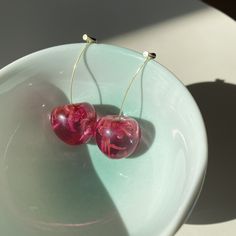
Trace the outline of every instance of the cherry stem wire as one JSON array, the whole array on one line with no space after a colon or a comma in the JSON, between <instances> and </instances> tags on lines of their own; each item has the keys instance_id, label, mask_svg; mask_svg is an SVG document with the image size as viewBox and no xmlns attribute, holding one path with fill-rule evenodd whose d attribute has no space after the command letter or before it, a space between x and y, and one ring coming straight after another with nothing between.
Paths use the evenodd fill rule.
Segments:
<instances>
[{"instance_id":1,"label":"cherry stem wire","mask_svg":"<svg viewBox=\"0 0 236 236\"><path fill-rule=\"evenodd\" d=\"M72 105L73 101L73 86L75 75L75 71L76 73L77 66L81 58L84 54L84 53L87 49L93 42L87 42L86 44L78 56L73 67L72 74L71 72L70 87L70 102Z\"/></svg>"},{"instance_id":2,"label":"cherry stem wire","mask_svg":"<svg viewBox=\"0 0 236 236\"><path fill-rule=\"evenodd\" d=\"M119 117L121 117L123 112L124 104L130 89L133 83L137 77L138 74L144 69L146 65L151 59L150 57L147 57L141 66L139 67L134 75L130 81L128 86L125 92L121 105L119 115Z\"/></svg>"}]
</instances>

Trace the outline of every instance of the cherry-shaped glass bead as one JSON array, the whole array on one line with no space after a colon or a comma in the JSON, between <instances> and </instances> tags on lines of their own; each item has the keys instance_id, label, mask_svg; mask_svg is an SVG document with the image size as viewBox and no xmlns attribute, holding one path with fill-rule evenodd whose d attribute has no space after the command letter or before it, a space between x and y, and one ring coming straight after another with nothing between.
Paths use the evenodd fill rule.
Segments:
<instances>
[{"instance_id":1,"label":"cherry-shaped glass bead","mask_svg":"<svg viewBox=\"0 0 236 236\"><path fill-rule=\"evenodd\" d=\"M110 158L114 159L118 159L127 157L131 155L136 149L140 141L141 133L140 127L138 123L135 119L129 117L117 115L109 115L103 117L98 120L96 127L95 134L96 142L101 151Z\"/></svg>"},{"instance_id":2,"label":"cherry-shaped glass bead","mask_svg":"<svg viewBox=\"0 0 236 236\"><path fill-rule=\"evenodd\" d=\"M76 104L69 104L62 106L57 107L52 110L50 120L51 126L55 133L61 140L70 145L77 145L87 143L91 138L93 136L96 123L96 113L94 108L91 104L87 103L78 103Z\"/></svg>"}]
</instances>

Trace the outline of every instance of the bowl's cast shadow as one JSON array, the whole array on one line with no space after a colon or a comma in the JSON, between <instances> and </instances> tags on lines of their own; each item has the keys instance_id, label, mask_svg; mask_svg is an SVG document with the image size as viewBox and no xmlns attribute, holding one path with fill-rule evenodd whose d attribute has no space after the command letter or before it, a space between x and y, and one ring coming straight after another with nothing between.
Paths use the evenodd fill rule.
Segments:
<instances>
[{"instance_id":1,"label":"bowl's cast shadow","mask_svg":"<svg viewBox=\"0 0 236 236\"><path fill-rule=\"evenodd\" d=\"M208 82L189 85L188 88L195 99L202 113L206 127L208 139L209 157L208 167L205 181L201 195L187 223L190 224L208 224L222 222L234 219L236 218L236 206L235 202L236 198L236 173L235 169L236 165L236 148L235 150L236 139L236 85L227 83L222 80L216 80L216 82Z\"/></svg>"},{"instance_id":2,"label":"bowl's cast shadow","mask_svg":"<svg viewBox=\"0 0 236 236\"><path fill-rule=\"evenodd\" d=\"M36 75L35 78L30 78L13 89L0 96L0 106L4 108L4 104L8 104L9 117L2 116L2 121L7 123L14 131L8 140L4 150L0 152L1 162L1 179L0 183L1 187L1 196L0 209L4 209L0 212L0 219L4 219L0 223L0 227L5 227L8 235L14 235L18 232L24 232L24 236L32 236L36 235L53 236L63 235L72 236L78 235L83 236L96 235L111 236L128 236L128 233L116 207L104 186L100 180L92 164L88 150L86 145L74 147L68 146L59 140L52 131L49 124L49 115L53 107L68 103L64 93L54 86L43 80L39 80ZM29 87L30 83L34 85Z\"/></svg>"}]
</instances>

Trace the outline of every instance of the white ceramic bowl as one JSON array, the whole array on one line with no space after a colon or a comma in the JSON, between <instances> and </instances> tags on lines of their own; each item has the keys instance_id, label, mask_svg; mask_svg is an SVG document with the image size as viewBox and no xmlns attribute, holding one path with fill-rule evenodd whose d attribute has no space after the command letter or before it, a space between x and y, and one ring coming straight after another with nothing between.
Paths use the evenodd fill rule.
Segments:
<instances>
[{"instance_id":1,"label":"white ceramic bowl","mask_svg":"<svg viewBox=\"0 0 236 236\"><path fill-rule=\"evenodd\" d=\"M184 222L201 189L207 162L207 143L204 125L198 107L185 87L165 68L153 60L148 63L142 75L138 77L131 89L124 108L125 114L137 118L142 128L143 133L141 147L131 159L111 160L103 156L96 145L92 143L76 147L71 147L64 144L54 135L49 125L49 114L53 107L68 103L71 71L76 58L84 44L73 44L46 49L22 58L0 70L0 108L1 112L0 137L0 235L15 236L101 236L146 236L173 235ZM130 79L144 60L141 54L122 48L101 44L90 46L78 67L77 75L74 85L74 102L86 101L96 105L97 112L105 114L118 113L122 97Z\"/></svg>"}]
</instances>

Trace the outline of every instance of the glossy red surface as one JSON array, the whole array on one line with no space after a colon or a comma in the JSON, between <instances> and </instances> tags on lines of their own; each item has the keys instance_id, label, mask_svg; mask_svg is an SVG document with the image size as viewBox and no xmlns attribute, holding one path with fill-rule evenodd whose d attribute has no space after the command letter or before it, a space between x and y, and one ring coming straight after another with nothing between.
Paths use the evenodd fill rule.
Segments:
<instances>
[{"instance_id":1,"label":"glossy red surface","mask_svg":"<svg viewBox=\"0 0 236 236\"><path fill-rule=\"evenodd\" d=\"M51 114L50 120L52 128L57 136L63 141L68 144L73 145L83 144L88 142L92 136L93 136L96 122L96 113L94 107L88 103L79 103L77 104L69 104L62 106L54 108Z\"/></svg>"},{"instance_id":2,"label":"glossy red surface","mask_svg":"<svg viewBox=\"0 0 236 236\"><path fill-rule=\"evenodd\" d=\"M118 159L130 156L136 149L139 143L141 133L140 128L138 123L135 119L128 117L123 116L119 117L118 115L109 115L101 118L98 122L96 126L95 136L97 144L101 151L110 158L114 159Z\"/></svg>"}]
</instances>

